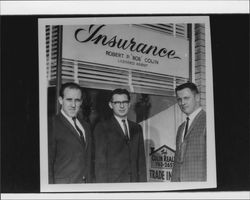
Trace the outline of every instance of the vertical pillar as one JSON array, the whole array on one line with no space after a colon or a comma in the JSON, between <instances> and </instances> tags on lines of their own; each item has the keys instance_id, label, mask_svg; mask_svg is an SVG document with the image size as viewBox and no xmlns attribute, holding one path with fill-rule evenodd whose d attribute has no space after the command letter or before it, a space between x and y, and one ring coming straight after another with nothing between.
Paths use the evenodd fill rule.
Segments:
<instances>
[{"instance_id":1,"label":"vertical pillar","mask_svg":"<svg viewBox=\"0 0 250 200\"><path fill-rule=\"evenodd\" d=\"M192 56L193 58L193 50L192 46L193 47L192 28L193 25L192 24L188 24L187 27L187 31L189 43L189 81L192 82L193 67L192 67L193 65L192 60L193 62Z\"/></svg>"},{"instance_id":2,"label":"vertical pillar","mask_svg":"<svg viewBox=\"0 0 250 200\"><path fill-rule=\"evenodd\" d=\"M62 25L58 26L58 38L57 55L57 64L56 81L56 99L55 97L56 104L55 102L56 106L56 114L58 114L60 110L60 106L58 100L60 88L61 87L62 77L61 78L62 74L61 72L62 70Z\"/></svg>"},{"instance_id":3,"label":"vertical pillar","mask_svg":"<svg viewBox=\"0 0 250 200\"><path fill-rule=\"evenodd\" d=\"M205 44L205 24L195 24L195 82L197 85L200 92L201 98L201 105L205 111L206 109L206 73L205 75L206 69L206 62L205 57L206 59L205 52L206 54L205 49L206 49Z\"/></svg>"}]
</instances>

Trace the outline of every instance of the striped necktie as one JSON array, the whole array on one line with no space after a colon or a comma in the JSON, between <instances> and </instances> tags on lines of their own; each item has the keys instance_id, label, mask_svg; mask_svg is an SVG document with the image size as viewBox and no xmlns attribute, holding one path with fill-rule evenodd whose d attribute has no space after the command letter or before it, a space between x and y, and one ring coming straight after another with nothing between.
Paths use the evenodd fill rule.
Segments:
<instances>
[{"instance_id":1,"label":"striped necktie","mask_svg":"<svg viewBox=\"0 0 250 200\"><path fill-rule=\"evenodd\" d=\"M84 136L82 131L81 130L78 126L76 122L76 117L71 118L73 119L76 130L79 132L81 140L84 142L85 142Z\"/></svg>"},{"instance_id":2,"label":"striped necktie","mask_svg":"<svg viewBox=\"0 0 250 200\"><path fill-rule=\"evenodd\" d=\"M122 122L123 122L125 136L127 141L128 139L129 141L128 129L126 123L126 122L123 118Z\"/></svg>"}]
</instances>

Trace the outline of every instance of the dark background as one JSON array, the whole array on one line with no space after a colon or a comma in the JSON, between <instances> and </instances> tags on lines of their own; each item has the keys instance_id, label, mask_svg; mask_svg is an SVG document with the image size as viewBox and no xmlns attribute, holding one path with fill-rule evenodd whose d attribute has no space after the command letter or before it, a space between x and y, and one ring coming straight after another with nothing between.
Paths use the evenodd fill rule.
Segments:
<instances>
[{"instance_id":1,"label":"dark background","mask_svg":"<svg viewBox=\"0 0 250 200\"><path fill-rule=\"evenodd\" d=\"M40 187L39 138L39 75L38 71L39 67L38 58L38 17L61 17L59 16L25 16L1 16L1 193L40 193ZM194 191L249 191L250 187L250 172L249 111L249 18L249 14L215 14L210 15L214 88L215 129L216 141L217 181L218 186L216 189L196 190Z\"/></svg>"}]
</instances>

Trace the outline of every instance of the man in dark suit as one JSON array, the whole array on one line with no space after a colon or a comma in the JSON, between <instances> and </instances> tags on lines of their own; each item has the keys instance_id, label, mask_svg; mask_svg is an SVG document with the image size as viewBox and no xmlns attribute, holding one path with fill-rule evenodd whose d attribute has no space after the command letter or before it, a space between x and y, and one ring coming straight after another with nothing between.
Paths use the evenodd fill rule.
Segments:
<instances>
[{"instance_id":1,"label":"man in dark suit","mask_svg":"<svg viewBox=\"0 0 250 200\"><path fill-rule=\"evenodd\" d=\"M87 122L84 121L77 118L83 99L83 92L80 86L72 82L63 84L60 90L60 96L58 100L61 106L60 113L55 116L52 121L51 126L49 126L49 183L83 183L90 182L91 145L90 128Z\"/></svg>"},{"instance_id":2,"label":"man in dark suit","mask_svg":"<svg viewBox=\"0 0 250 200\"><path fill-rule=\"evenodd\" d=\"M200 107L200 96L197 87L194 83L188 82L178 86L175 91L176 91L177 101L180 108L183 113L187 116L186 121L182 123L178 129L176 139L176 148L174 164L172 172L172 177L171 181L175 182L184 181L206 181L207 177L206 146L206 114L204 110Z\"/></svg>"},{"instance_id":3,"label":"man in dark suit","mask_svg":"<svg viewBox=\"0 0 250 200\"><path fill-rule=\"evenodd\" d=\"M140 125L127 119L127 115L130 107L130 96L127 90L123 89L115 89L111 94L109 105L113 112L113 114L111 118L97 124L94 130L95 158L95 178L97 183L132 182L147 182L146 173L146 168L144 144L142 129Z\"/></svg>"}]
</instances>

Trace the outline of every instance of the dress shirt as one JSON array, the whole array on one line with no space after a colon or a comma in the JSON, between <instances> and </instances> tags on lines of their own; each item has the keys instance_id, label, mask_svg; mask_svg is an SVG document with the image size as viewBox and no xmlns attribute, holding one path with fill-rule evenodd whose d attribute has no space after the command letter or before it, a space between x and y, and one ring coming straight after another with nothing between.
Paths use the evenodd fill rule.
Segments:
<instances>
[{"instance_id":1,"label":"dress shirt","mask_svg":"<svg viewBox=\"0 0 250 200\"><path fill-rule=\"evenodd\" d=\"M74 122L72 118L66 115L66 114L62 109L61 112L65 118L69 121L72 126L74 127L80 137L80 134L77 130L74 124ZM78 119L76 117L76 123L78 127L79 127L83 134L85 141L86 139L85 133L84 129Z\"/></svg>"},{"instance_id":2,"label":"dress shirt","mask_svg":"<svg viewBox=\"0 0 250 200\"><path fill-rule=\"evenodd\" d=\"M124 135L125 135L124 125L123 124L122 119L123 121L124 119L127 126L128 132L128 136L130 139L129 127L127 118L120 118L116 116L115 117L117 120L119 124L123 131Z\"/></svg>"}]
</instances>

